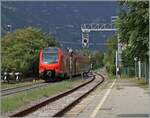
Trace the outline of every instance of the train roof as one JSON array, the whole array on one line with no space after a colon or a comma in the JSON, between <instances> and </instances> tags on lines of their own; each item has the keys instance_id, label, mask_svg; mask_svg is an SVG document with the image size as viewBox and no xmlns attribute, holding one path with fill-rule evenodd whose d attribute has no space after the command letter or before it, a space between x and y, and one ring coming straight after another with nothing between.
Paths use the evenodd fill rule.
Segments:
<instances>
[{"instance_id":1,"label":"train roof","mask_svg":"<svg viewBox=\"0 0 150 118\"><path fill-rule=\"evenodd\" d=\"M58 53L58 49L60 48L57 47L47 47L49 48L44 48L43 51L45 53ZM74 56L75 55L82 56L87 56L82 53L77 51L73 51ZM68 50L66 49L59 49L63 51L63 53L68 54L69 54Z\"/></svg>"}]
</instances>

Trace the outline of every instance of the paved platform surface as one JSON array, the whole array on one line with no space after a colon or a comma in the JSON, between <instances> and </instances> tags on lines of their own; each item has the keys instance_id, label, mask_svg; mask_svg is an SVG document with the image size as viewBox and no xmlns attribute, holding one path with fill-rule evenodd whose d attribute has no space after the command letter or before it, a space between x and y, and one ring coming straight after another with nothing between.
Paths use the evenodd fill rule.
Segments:
<instances>
[{"instance_id":1,"label":"paved platform surface","mask_svg":"<svg viewBox=\"0 0 150 118\"><path fill-rule=\"evenodd\" d=\"M149 117L149 106L150 108L149 101L149 96L147 91L145 91L145 90L129 80L115 80L110 81L106 81L104 85L99 87L86 98L75 107L69 112L66 115L66 117L92 118L96 117L97 118L145 118Z\"/></svg>"}]
</instances>

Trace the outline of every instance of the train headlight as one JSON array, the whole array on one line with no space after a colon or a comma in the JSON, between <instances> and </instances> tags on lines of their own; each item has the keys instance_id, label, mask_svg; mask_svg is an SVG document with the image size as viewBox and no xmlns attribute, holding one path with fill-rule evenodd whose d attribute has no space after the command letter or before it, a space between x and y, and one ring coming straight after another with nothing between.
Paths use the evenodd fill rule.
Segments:
<instances>
[{"instance_id":1,"label":"train headlight","mask_svg":"<svg viewBox=\"0 0 150 118\"><path fill-rule=\"evenodd\" d=\"M39 73L43 73L44 71L44 69L40 69L39 72Z\"/></svg>"},{"instance_id":2,"label":"train headlight","mask_svg":"<svg viewBox=\"0 0 150 118\"><path fill-rule=\"evenodd\" d=\"M52 72L51 71L47 71L47 75L50 76L52 75Z\"/></svg>"}]
</instances>

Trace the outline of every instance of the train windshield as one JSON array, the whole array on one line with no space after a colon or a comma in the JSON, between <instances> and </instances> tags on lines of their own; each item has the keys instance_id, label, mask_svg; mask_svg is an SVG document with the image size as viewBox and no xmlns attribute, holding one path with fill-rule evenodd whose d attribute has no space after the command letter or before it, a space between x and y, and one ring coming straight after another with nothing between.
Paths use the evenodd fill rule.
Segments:
<instances>
[{"instance_id":1,"label":"train windshield","mask_svg":"<svg viewBox=\"0 0 150 118\"><path fill-rule=\"evenodd\" d=\"M58 61L58 54L56 53L43 53L43 58L42 56L43 60L43 63L49 63L47 64L53 63L57 63Z\"/></svg>"}]
</instances>

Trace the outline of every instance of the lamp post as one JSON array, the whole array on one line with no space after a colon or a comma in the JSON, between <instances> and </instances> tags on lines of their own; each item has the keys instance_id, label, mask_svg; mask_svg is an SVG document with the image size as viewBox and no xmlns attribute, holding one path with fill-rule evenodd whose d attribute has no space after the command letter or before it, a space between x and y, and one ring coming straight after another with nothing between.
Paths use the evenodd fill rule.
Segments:
<instances>
[{"instance_id":1,"label":"lamp post","mask_svg":"<svg viewBox=\"0 0 150 118\"><path fill-rule=\"evenodd\" d=\"M137 72L136 69L137 71L136 67L137 57L134 57L135 65L135 78L137 74Z\"/></svg>"}]
</instances>

